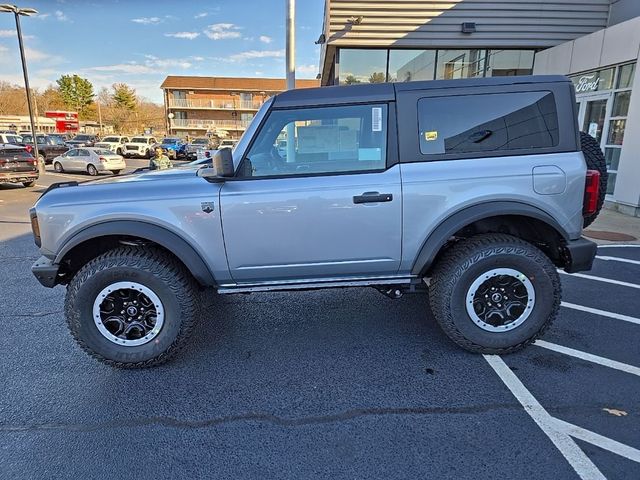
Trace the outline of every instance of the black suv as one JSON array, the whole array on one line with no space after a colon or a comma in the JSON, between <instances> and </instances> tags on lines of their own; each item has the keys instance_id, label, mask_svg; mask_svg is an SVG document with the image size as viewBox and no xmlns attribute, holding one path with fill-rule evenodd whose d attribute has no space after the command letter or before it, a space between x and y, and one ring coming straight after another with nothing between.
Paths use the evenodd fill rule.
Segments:
<instances>
[{"instance_id":1,"label":"black suv","mask_svg":"<svg viewBox=\"0 0 640 480\"><path fill-rule=\"evenodd\" d=\"M32 187L36 184L39 174L37 162L33 156L24 147L8 144L4 145L0 145L0 183L22 183L26 187Z\"/></svg>"}]
</instances>

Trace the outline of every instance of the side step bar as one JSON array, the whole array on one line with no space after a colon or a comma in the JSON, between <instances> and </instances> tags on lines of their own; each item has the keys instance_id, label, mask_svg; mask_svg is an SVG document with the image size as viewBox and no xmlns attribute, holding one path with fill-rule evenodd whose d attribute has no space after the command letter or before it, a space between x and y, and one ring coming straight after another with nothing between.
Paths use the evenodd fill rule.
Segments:
<instances>
[{"instance_id":1,"label":"side step bar","mask_svg":"<svg viewBox=\"0 0 640 480\"><path fill-rule=\"evenodd\" d=\"M220 294L225 294L246 293L272 291L311 290L326 288L357 287L364 287L382 285L401 285L420 284L420 279L416 277L391 277L387 278L366 279L358 280L335 280L304 282L297 281L284 283L268 284L223 285L216 290Z\"/></svg>"}]
</instances>

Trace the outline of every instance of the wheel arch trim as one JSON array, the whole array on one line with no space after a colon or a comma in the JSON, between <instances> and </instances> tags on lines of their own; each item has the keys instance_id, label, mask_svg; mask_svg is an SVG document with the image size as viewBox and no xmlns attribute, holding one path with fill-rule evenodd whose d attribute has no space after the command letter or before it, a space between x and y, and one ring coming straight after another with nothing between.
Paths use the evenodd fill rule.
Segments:
<instances>
[{"instance_id":1,"label":"wheel arch trim","mask_svg":"<svg viewBox=\"0 0 640 480\"><path fill-rule=\"evenodd\" d=\"M72 249L85 242L102 237L120 235L138 237L156 243L174 254L186 267L201 285L212 286L216 284L213 275L202 257L190 243L182 237L164 227L145 222L125 220L118 220L99 223L87 227L75 234L64 243L58 251L54 260L54 264L59 264Z\"/></svg>"},{"instance_id":2,"label":"wheel arch trim","mask_svg":"<svg viewBox=\"0 0 640 480\"><path fill-rule=\"evenodd\" d=\"M421 247L411 270L412 274L419 275L432 265L436 255L454 233L467 226L477 221L492 217L508 215L529 217L544 222L561 235L565 241L569 241L570 237L568 233L551 215L539 208L528 204L514 201L492 201L466 207L448 216L434 229L430 232Z\"/></svg>"}]
</instances>

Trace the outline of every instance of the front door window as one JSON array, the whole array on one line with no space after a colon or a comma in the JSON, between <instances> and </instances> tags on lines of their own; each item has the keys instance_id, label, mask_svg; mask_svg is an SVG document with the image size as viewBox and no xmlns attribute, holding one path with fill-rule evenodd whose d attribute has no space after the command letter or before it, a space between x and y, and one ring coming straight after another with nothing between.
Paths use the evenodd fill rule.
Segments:
<instances>
[{"instance_id":1,"label":"front door window","mask_svg":"<svg viewBox=\"0 0 640 480\"><path fill-rule=\"evenodd\" d=\"M255 177L288 176L383 170L386 163L386 141L387 105L359 105L301 109L282 111L276 110L271 113L244 161L251 168L243 168L244 175Z\"/></svg>"}]
</instances>

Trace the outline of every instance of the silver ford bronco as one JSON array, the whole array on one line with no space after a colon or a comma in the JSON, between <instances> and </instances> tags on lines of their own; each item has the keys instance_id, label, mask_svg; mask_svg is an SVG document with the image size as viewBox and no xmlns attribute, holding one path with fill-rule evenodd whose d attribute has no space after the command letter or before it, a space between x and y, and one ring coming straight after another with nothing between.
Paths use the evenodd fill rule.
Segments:
<instances>
[{"instance_id":1,"label":"silver ford bronco","mask_svg":"<svg viewBox=\"0 0 640 480\"><path fill-rule=\"evenodd\" d=\"M342 86L287 91L271 98L264 104L234 150L218 150L211 165L138 173L80 184L69 182L51 186L30 210L33 232L42 256L31 269L43 286L67 285L65 313L72 334L84 350L99 360L118 367L147 367L165 362L184 346L199 317L202 295L343 287L374 287L394 299L406 293L428 291L432 314L452 341L469 351L500 354L516 351L542 335L557 314L562 296L558 269L573 272L590 269L597 245L581 237L583 226L594 220L602 204L607 171L597 143L578 132L573 86L564 76L539 76Z\"/></svg>"}]
</instances>

